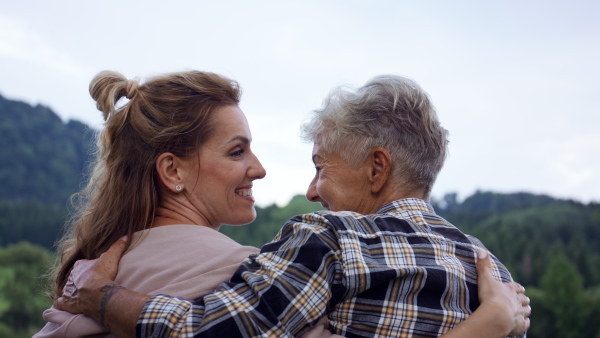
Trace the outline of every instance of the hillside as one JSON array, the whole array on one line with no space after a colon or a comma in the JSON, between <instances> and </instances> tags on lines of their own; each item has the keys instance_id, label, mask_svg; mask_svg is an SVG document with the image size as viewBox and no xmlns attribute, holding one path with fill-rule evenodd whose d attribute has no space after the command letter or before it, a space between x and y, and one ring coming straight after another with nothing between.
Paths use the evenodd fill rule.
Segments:
<instances>
[{"instance_id":1,"label":"hillside","mask_svg":"<svg viewBox=\"0 0 600 338\"><path fill-rule=\"evenodd\" d=\"M79 121L69 121L65 123L50 109L40 105L32 106L24 102L9 100L0 95L0 187L0 245L4 245L25 239L48 248L52 246L64 223L67 212L68 197L75 192L83 181L86 163L90 160L94 131Z\"/></svg>"},{"instance_id":2,"label":"hillside","mask_svg":"<svg viewBox=\"0 0 600 338\"><path fill-rule=\"evenodd\" d=\"M65 123L49 108L39 105L34 107L19 101L12 101L0 96L0 142L1 146L0 167L0 199L15 201L33 201L62 204L78 186L83 178L84 166L90 154L93 131L81 122L71 120Z\"/></svg>"}]
</instances>

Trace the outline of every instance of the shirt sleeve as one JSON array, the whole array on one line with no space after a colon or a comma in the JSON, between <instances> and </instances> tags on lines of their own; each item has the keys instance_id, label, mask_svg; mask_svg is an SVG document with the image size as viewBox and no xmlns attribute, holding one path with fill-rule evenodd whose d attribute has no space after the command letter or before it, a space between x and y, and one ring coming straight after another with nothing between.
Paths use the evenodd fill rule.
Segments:
<instances>
[{"instance_id":1,"label":"shirt sleeve","mask_svg":"<svg viewBox=\"0 0 600 338\"><path fill-rule=\"evenodd\" d=\"M188 336L209 337L213 336L226 337L270 336L285 337L292 336L308 325L318 321L325 313L328 306L335 303L348 296L344 286L340 252L334 232L325 225L326 219L316 214L308 214L293 218L286 223L274 241L264 246L259 254L250 256L238 269L229 282L221 284L215 292L192 302L185 300L161 295L153 297L147 302L138 320L136 331L138 337L167 337Z\"/></svg>"}]
</instances>

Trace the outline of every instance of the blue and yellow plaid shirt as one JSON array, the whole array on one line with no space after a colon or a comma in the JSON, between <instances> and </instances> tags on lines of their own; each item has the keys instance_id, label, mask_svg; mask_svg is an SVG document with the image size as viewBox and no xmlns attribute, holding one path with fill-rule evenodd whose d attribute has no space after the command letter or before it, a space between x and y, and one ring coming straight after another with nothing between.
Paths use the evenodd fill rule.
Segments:
<instances>
[{"instance_id":1,"label":"blue and yellow plaid shirt","mask_svg":"<svg viewBox=\"0 0 600 338\"><path fill-rule=\"evenodd\" d=\"M205 336L228 337L290 337L313 324L322 316L327 316L331 331L347 337L437 337L462 321L478 307L476 260L476 247L483 247L480 241L465 234L436 214L430 204L418 199L403 199L384 205L375 214L363 215L350 212L335 212L323 211L294 217L287 222L273 242L266 244L259 253L246 259L229 282L223 284L213 293L193 301L159 295L152 297L146 304L135 328L139 337L172 337ZM495 278L506 282L512 280L508 270L493 256Z\"/></svg>"}]
</instances>

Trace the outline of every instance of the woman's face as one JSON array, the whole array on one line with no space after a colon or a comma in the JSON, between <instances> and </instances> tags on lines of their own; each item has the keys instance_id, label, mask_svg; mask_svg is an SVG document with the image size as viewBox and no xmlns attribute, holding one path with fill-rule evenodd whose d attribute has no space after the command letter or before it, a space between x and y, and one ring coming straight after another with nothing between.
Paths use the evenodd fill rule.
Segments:
<instances>
[{"instance_id":1,"label":"woman's face","mask_svg":"<svg viewBox=\"0 0 600 338\"><path fill-rule=\"evenodd\" d=\"M199 149L199 157L192 156L188 161L194 170L189 171L197 177L190 177L192 184L186 184L184 192L193 206L208 222L210 227L217 229L223 224L240 225L252 222L256 216L252 191L253 181L264 177L267 173L249 146L252 139L246 117L237 105L229 105L217 109L215 117L215 130L213 136Z\"/></svg>"},{"instance_id":2,"label":"woman's face","mask_svg":"<svg viewBox=\"0 0 600 338\"><path fill-rule=\"evenodd\" d=\"M306 197L310 202L320 202L324 208L333 211L351 211L366 214L374 212L373 206L375 201L370 193L370 188L368 180L369 168L365 163L358 168L354 168L347 163L339 154L325 151L320 146L316 141L313 148L313 161L315 165L316 173L307 190Z\"/></svg>"}]
</instances>

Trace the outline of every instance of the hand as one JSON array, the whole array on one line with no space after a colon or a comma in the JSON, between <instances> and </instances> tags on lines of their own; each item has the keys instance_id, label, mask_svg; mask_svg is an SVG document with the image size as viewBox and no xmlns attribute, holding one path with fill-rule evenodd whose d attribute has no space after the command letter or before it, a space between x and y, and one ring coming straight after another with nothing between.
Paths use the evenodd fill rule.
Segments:
<instances>
[{"instance_id":1,"label":"hand","mask_svg":"<svg viewBox=\"0 0 600 338\"><path fill-rule=\"evenodd\" d=\"M516 282L504 283L498 281L494 279L491 272L492 266L489 253L485 250L479 250L477 262L478 282L478 295L481 306L490 306L494 308L497 314L497 323L505 328L508 335L518 335L523 333L530 327L530 322L529 317L531 313L530 301L528 297L524 295L525 288Z\"/></svg>"},{"instance_id":2,"label":"hand","mask_svg":"<svg viewBox=\"0 0 600 338\"><path fill-rule=\"evenodd\" d=\"M100 289L108 284L113 282L117 272L119 261L126 247L126 237L124 237L114 243L110 248L97 259L93 260L78 260L71 271L61 297L57 298L54 302L53 306L58 309L74 313L83 313L95 319L99 319L99 309L93 306L92 300L85 297L91 297L95 294L92 291Z\"/></svg>"}]
</instances>

